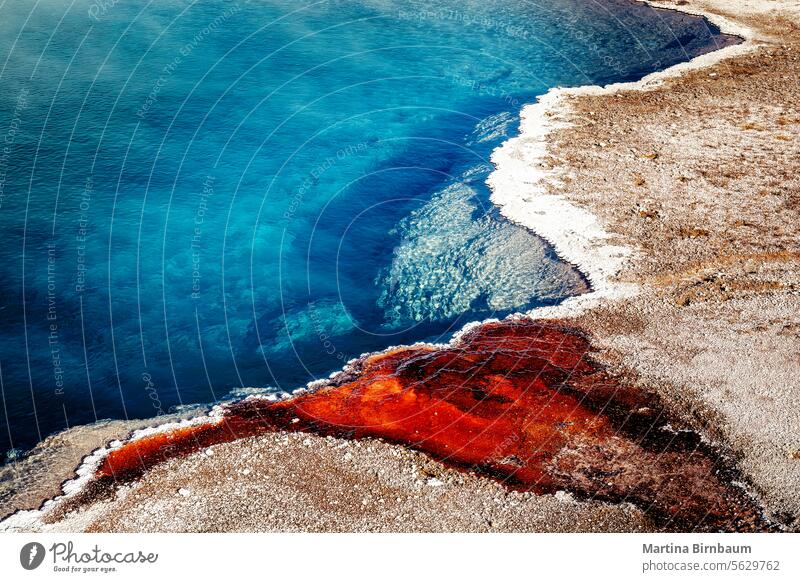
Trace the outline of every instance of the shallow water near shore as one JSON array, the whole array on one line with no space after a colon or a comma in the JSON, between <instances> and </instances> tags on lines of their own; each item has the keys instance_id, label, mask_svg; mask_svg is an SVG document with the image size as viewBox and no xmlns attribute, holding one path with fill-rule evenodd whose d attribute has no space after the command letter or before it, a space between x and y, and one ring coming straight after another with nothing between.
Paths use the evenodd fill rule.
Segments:
<instances>
[{"instance_id":1,"label":"shallow water near shore","mask_svg":"<svg viewBox=\"0 0 800 582\"><path fill-rule=\"evenodd\" d=\"M0 124L5 136L0 222L5 244L0 247L0 365L5 413L0 419L0 449L26 449L53 431L103 418L149 417L181 404L216 401L241 385L290 390L328 374L360 353L419 340L443 341L467 322L554 303L587 289L584 279L533 234L504 220L491 206L485 185L490 151L515 133L520 107L551 87L628 81L735 41L698 18L621 1L489 2L319 2L297 5L275 2L119 2L112 5L48 0L36 6L2 6Z\"/></svg>"}]
</instances>

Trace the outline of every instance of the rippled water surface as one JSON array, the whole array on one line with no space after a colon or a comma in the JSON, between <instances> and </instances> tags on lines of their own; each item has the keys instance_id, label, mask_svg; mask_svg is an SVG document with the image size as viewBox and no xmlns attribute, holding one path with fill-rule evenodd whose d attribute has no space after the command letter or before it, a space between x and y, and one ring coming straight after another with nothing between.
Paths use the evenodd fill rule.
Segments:
<instances>
[{"instance_id":1,"label":"rippled water surface","mask_svg":"<svg viewBox=\"0 0 800 582\"><path fill-rule=\"evenodd\" d=\"M520 107L551 87L628 80L730 42L700 19L618 0L480 1L146 1L26 0L0 4L0 147L0 371L4 409L0 419L0 449L27 448L51 431L105 417L151 416L176 405L217 400L241 385L291 389L331 372L359 353L423 339L442 340L468 321L555 302L586 289L583 279L534 235L500 218L490 205L485 185L490 151L515 131Z\"/></svg>"}]
</instances>

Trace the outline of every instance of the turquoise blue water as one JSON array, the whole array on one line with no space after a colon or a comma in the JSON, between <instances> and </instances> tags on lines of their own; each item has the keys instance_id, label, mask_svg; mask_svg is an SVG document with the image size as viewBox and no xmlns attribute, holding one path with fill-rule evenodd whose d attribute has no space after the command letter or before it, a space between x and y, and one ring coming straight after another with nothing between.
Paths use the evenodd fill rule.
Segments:
<instances>
[{"instance_id":1,"label":"turquoise blue water","mask_svg":"<svg viewBox=\"0 0 800 582\"><path fill-rule=\"evenodd\" d=\"M629 80L733 41L700 19L620 0L478 1L285 1L0 0L0 233L0 373L4 408L0 417L0 450L25 449L54 431L100 418L148 417L183 404L216 401L237 388L251 386L288 390L327 375L363 352L423 339L442 341L468 321L555 302L586 289L585 281L534 235L503 220L491 206L485 185L491 149L515 133L520 107L551 87Z\"/></svg>"}]
</instances>

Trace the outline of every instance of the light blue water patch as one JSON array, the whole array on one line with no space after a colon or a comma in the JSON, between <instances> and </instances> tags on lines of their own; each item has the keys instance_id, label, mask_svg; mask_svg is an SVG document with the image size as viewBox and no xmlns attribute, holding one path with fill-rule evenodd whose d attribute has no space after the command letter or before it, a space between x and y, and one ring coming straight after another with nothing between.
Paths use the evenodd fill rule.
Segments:
<instances>
[{"instance_id":1,"label":"light blue water patch","mask_svg":"<svg viewBox=\"0 0 800 582\"><path fill-rule=\"evenodd\" d=\"M557 302L586 288L583 279L532 234L504 221L490 205L485 184L491 150L516 131L520 107L551 87L628 80L731 42L700 19L620 0L480 1L252 1L30 0L0 6L0 131L4 139L0 153L0 365L4 410L0 417L0 449L26 448L54 430L104 417L149 416L178 405L212 401L244 385L291 389L332 372L359 353L424 339L443 340L468 321Z\"/></svg>"},{"instance_id":2,"label":"light blue water patch","mask_svg":"<svg viewBox=\"0 0 800 582\"><path fill-rule=\"evenodd\" d=\"M482 207L479 186L485 177L481 172L469 172L433 195L432 199L401 222L399 229L399 243L394 249L391 263L377 280L382 292L378 304L384 307L392 327L401 327L409 322L448 321L470 311L482 310L495 313L505 313L545 302L553 303L582 289L581 283L570 266L558 260L544 242L505 220L499 220L492 211Z\"/></svg>"}]
</instances>

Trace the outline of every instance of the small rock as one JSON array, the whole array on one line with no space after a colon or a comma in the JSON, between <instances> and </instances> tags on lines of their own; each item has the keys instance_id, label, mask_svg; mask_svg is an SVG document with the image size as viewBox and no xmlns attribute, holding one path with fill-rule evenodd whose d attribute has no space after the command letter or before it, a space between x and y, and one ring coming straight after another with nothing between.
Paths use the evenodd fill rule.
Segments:
<instances>
[{"instance_id":1,"label":"small rock","mask_svg":"<svg viewBox=\"0 0 800 582\"><path fill-rule=\"evenodd\" d=\"M186 488L179 488L177 492L180 495L184 497L188 497L190 494L190 490Z\"/></svg>"}]
</instances>

